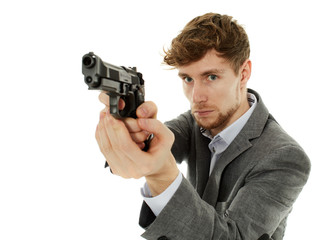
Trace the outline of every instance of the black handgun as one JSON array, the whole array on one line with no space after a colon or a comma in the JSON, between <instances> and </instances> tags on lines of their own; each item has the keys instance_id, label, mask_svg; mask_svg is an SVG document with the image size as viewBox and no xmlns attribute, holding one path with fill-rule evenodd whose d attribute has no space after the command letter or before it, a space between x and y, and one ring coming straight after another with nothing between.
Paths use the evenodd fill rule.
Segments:
<instances>
[{"instance_id":1,"label":"black handgun","mask_svg":"<svg viewBox=\"0 0 326 240\"><path fill-rule=\"evenodd\" d=\"M143 103L145 94L144 85L144 81L140 72L137 72L136 67L128 68L122 66L120 67L105 62L92 52L89 53L84 55L82 59L82 72L84 76L84 80L87 85L89 90L101 90L106 91L110 98L110 112L114 117L118 118L131 117L136 118L136 108ZM119 110L119 100L121 97L125 102L125 106L123 110Z\"/></svg>"}]
</instances>

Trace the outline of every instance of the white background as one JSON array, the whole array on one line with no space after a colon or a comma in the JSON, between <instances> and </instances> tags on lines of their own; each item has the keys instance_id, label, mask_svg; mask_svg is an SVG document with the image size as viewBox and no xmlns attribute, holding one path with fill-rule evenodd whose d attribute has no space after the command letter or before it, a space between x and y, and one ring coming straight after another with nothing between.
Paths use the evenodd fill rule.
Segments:
<instances>
[{"instance_id":1,"label":"white background","mask_svg":"<svg viewBox=\"0 0 326 240\"><path fill-rule=\"evenodd\" d=\"M20 239L138 239L143 230L138 226L138 216L142 200L139 190L145 180L124 180L109 173L103 168L104 160L95 141L95 130L102 105L98 101L98 91L88 91L81 73L81 56L92 50L105 61L116 65L135 66L142 72L146 81L146 98L155 102L159 108L159 119L163 121L170 119L187 110L188 104L183 96L180 82L175 71L167 70L161 65L163 50L190 19L208 12L216 12L233 16L245 27L251 43L253 71L249 86L260 93L266 105L279 122L303 147L311 159L313 167L309 181L299 198L289 219L285 239L322 239L324 235L325 201L325 119L325 42L325 9L323 1L229 1L176 1L153 1L137 0L101 1L97 0L87 1L35 1L1 1L0 8L0 107L0 240Z\"/></svg>"}]
</instances>

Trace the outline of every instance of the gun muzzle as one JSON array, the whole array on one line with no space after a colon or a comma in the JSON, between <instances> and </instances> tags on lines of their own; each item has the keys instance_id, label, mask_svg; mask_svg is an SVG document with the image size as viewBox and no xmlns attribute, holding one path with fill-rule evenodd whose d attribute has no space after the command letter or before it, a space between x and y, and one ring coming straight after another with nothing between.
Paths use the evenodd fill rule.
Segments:
<instances>
[{"instance_id":1,"label":"gun muzzle","mask_svg":"<svg viewBox=\"0 0 326 240\"><path fill-rule=\"evenodd\" d=\"M82 61L83 64L85 68L89 68L87 69L94 67L96 62L96 58L95 58L94 54L90 53L85 55L84 54Z\"/></svg>"},{"instance_id":2,"label":"gun muzzle","mask_svg":"<svg viewBox=\"0 0 326 240\"><path fill-rule=\"evenodd\" d=\"M91 88L96 88L101 84L100 79L101 78L97 77L97 66L96 68L97 60L99 64L101 60L100 59L98 60L96 56L93 52L91 52L89 53L84 55L82 59L82 71L85 76L84 80L87 85Z\"/></svg>"}]
</instances>

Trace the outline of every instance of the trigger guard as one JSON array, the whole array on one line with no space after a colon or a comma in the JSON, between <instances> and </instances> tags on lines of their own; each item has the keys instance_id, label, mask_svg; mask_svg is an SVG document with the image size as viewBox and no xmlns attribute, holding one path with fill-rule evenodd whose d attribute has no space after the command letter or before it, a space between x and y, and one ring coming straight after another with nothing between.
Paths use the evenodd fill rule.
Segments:
<instances>
[{"instance_id":1,"label":"trigger guard","mask_svg":"<svg viewBox=\"0 0 326 240\"><path fill-rule=\"evenodd\" d=\"M120 96L116 95L110 95L108 92L107 94L110 98L110 114L116 118L121 118L118 107Z\"/></svg>"},{"instance_id":2,"label":"trigger guard","mask_svg":"<svg viewBox=\"0 0 326 240\"><path fill-rule=\"evenodd\" d=\"M116 118L120 118L129 117L136 118L135 108L135 104L133 100L133 96L131 95L126 97L124 96L114 95L110 95L108 92L107 95L109 95L110 99L110 113ZM124 99L125 105L124 107L120 112L119 107L119 100L121 97L123 101Z\"/></svg>"}]
</instances>

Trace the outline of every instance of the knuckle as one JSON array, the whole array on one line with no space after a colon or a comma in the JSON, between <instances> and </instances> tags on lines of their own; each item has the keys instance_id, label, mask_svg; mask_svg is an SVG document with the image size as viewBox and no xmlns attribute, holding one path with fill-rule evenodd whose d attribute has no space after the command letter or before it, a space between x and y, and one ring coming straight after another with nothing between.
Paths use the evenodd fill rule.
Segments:
<instances>
[{"instance_id":1,"label":"knuckle","mask_svg":"<svg viewBox=\"0 0 326 240\"><path fill-rule=\"evenodd\" d=\"M157 112L157 108L156 104L152 101L148 101L148 107L150 108L151 112L156 113Z\"/></svg>"},{"instance_id":2,"label":"knuckle","mask_svg":"<svg viewBox=\"0 0 326 240\"><path fill-rule=\"evenodd\" d=\"M134 142L138 143L143 142L147 139L147 134L144 132L140 132L138 133L132 133L130 134Z\"/></svg>"},{"instance_id":3,"label":"knuckle","mask_svg":"<svg viewBox=\"0 0 326 240\"><path fill-rule=\"evenodd\" d=\"M137 143L138 142L139 142L137 135L138 134L132 133L130 133L130 135L133 141Z\"/></svg>"}]
</instances>

